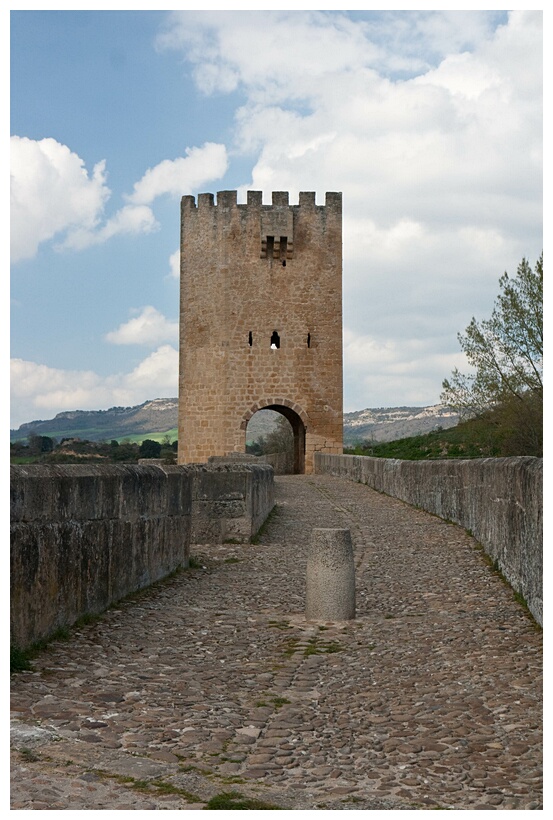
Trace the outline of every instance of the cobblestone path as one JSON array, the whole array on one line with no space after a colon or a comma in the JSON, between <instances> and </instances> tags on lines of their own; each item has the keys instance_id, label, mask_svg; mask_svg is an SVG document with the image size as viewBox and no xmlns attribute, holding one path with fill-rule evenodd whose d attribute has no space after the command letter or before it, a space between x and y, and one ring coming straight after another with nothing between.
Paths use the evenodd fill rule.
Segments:
<instances>
[{"instance_id":1,"label":"cobblestone path","mask_svg":"<svg viewBox=\"0 0 553 820\"><path fill-rule=\"evenodd\" d=\"M541 809L541 634L501 580L487 566L477 544L465 531L358 484L326 476L290 476L277 479L277 507L258 544L192 548L199 565L110 609L100 620L73 631L69 640L55 642L33 662L33 671L12 676L12 809L201 809L216 795L233 792L287 809ZM307 623L303 615L307 545L313 526L350 527L356 556L357 619L346 623Z\"/></svg>"}]
</instances>

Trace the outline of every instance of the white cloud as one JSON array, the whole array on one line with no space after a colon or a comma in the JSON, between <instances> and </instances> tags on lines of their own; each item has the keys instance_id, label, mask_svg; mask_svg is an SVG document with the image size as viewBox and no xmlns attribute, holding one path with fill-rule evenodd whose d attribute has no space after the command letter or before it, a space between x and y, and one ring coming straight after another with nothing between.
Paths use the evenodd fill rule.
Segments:
<instances>
[{"instance_id":1,"label":"white cloud","mask_svg":"<svg viewBox=\"0 0 553 820\"><path fill-rule=\"evenodd\" d=\"M57 249L65 249L82 250L93 245L102 244L114 236L123 234L134 235L150 233L160 228L153 213L149 207L143 205L139 206L127 205L121 209L100 228L93 230L82 228L72 230L63 242L58 244Z\"/></svg>"},{"instance_id":2,"label":"white cloud","mask_svg":"<svg viewBox=\"0 0 553 820\"><path fill-rule=\"evenodd\" d=\"M169 257L170 276L180 281L180 249L178 249Z\"/></svg>"},{"instance_id":3,"label":"white cloud","mask_svg":"<svg viewBox=\"0 0 553 820\"><path fill-rule=\"evenodd\" d=\"M455 225L486 227L511 237L540 222L541 188L541 14L512 12L504 25L497 26L499 15L494 12L439 12L383 13L370 22L353 21L342 15L300 11L296 12L174 13L159 43L182 50L196 67L197 82L202 90L224 92L239 86L247 101L236 113L235 151L255 152L257 156L247 188L262 189L268 197L271 190L343 190L347 218L370 219L382 227L402 219L419 223L434 234ZM418 69L404 79L389 77L383 55L406 54L419 53Z\"/></svg>"},{"instance_id":4,"label":"white cloud","mask_svg":"<svg viewBox=\"0 0 553 820\"><path fill-rule=\"evenodd\" d=\"M344 333L344 386L346 398L344 410L348 412L369 407L384 407L400 404L410 406L438 403L443 379L449 375L455 366L467 372L468 368L464 355L459 351L444 353L436 353L435 340L428 341L418 338L396 339L389 338L383 341L368 335L360 335L346 329ZM393 396L402 397L394 402Z\"/></svg>"},{"instance_id":5,"label":"white cloud","mask_svg":"<svg viewBox=\"0 0 553 820\"><path fill-rule=\"evenodd\" d=\"M13 430L23 423L37 419L50 418L59 412L78 409L85 410L107 409L112 406L132 406L156 397L173 397L178 395L178 351L170 345L162 345L128 373L102 377L91 371L72 371L53 368L33 362L16 359L11 359L11 426Z\"/></svg>"},{"instance_id":6,"label":"white cloud","mask_svg":"<svg viewBox=\"0 0 553 820\"><path fill-rule=\"evenodd\" d=\"M352 20L346 14L303 10L283 11L176 12L170 15L157 40L158 48L182 50L195 67L195 80L204 93L229 93L242 86L256 102L300 99L316 95L321 85L345 75L353 77L361 72L390 77L398 73L405 78L423 73L439 63L450 52L472 51L491 37L503 13L475 11L457 12L438 11L378 12L363 20Z\"/></svg>"},{"instance_id":7,"label":"white cloud","mask_svg":"<svg viewBox=\"0 0 553 820\"><path fill-rule=\"evenodd\" d=\"M107 333L105 337L106 341L119 345L139 344L146 345L155 345L165 341L178 342L179 330L179 323L170 321L152 306L145 306L138 315L121 325L117 330Z\"/></svg>"},{"instance_id":8,"label":"white cloud","mask_svg":"<svg viewBox=\"0 0 553 820\"><path fill-rule=\"evenodd\" d=\"M86 170L84 161L66 146L50 138L37 141L15 135L11 139L11 250L13 262L34 257L41 243L55 238L57 250L82 250L90 246L104 243L116 235L133 235L150 233L160 228L149 205L157 198L165 194L180 196L183 191L195 190L206 182L223 177L228 164L225 146L208 143L200 148L186 149L186 156L172 161L166 160L146 172L134 186L134 192L127 197L128 203L109 217L105 216L104 209L112 193L106 184L105 160L96 164L90 176Z\"/></svg>"},{"instance_id":9,"label":"white cloud","mask_svg":"<svg viewBox=\"0 0 553 820\"><path fill-rule=\"evenodd\" d=\"M306 84L319 82L321 73L330 75L337 72L350 71L377 60L379 48L368 43L364 35L364 27L341 15L329 16L322 12L299 11L295 12L186 12L172 13L164 32L158 38L158 47L184 49L189 60L196 65L195 78L200 89L206 93L218 92L227 93L234 91L240 83L248 86L260 98L278 99L282 90L285 96L301 97Z\"/></svg>"},{"instance_id":10,"label":"white cloud","mask_svg":"<svg viewBox=\"0 0 553 820\"><path fill-rule=\"evenodd\" d=\"M127 197L132 204L149 204L157 197L167 194L174 196L181 196L184 191L193 191L206 182L222 177L226 172L228 164L226 149L224 145L211 143L206 143L203 147L186 149L186 156L171 160L165 160L154 167L147 170L143 177L135 184L133 193Z\"/></svg>"},{"instance_id":11,"label":"white cloud","mask_svg":"<svg viewBox=\"0 0 553 820\"><path fill-rule=\"evenodd\" d=\"M102 219L104 206L110 195L110 191L106 184L104 161L96 163L91 176L87 172L83 160L66 146L49 137L38 141L14 135L11 139L11 254L14 262L35 256L40 243L47 241L63 232L79 230L93 231Z\"/></svg>"},{"instance_id":12,"label":"white cloud","mask_svg":"<svg viewBox=\"0 0 553 820\"><path fill-rule=\"evenodd\" d=\"M174 396L178 395L178 351L170 345L163 345L141 362L125 379L125 384L128 388L152 398L154 389L155 397Z\"/></svg>"}]
</instances>

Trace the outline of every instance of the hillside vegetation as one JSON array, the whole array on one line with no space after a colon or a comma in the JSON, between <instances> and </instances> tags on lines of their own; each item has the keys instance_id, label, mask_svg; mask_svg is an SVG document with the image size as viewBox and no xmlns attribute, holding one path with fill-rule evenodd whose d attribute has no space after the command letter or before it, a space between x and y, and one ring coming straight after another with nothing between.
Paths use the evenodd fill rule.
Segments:
<instances>
[{"instance_id":1,"label":"hillside vegetation","mask_svg":"<svg viewBox=\"0 0 553 820\"><path fill-rule=\"evenodd\" d=\"M541 451L532 446L526 441L512 435L510 429L504 425L504 419L499 417L499 412L490 412L478 418L466 421L446 430L439 429L423 435L419 435L387 442L361 442L351 447L344 449L344 453L385 458L393 458L411 460L498 457L531 455L541 457Z\"/></svg>"}]
</instances>

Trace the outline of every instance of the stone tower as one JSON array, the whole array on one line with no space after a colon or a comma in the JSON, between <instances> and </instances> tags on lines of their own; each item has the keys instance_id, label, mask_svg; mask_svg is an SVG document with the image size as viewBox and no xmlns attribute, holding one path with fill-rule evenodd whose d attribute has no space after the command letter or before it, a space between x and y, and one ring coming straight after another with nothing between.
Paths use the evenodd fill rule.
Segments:
<instances>
[{"instance_id":1,"label":"stone tower","mask_svg":"<svg viewBox=\"0 0 553 820\"><path fill-rule=\"evenodd\" d=\"M289 192L273 192L271 205L263 205L261 191L248 191L246 204L237 204L237 191L219 191L215 204L213 194L199 194L197 206L193 195L181 198L181 270L179 404L179 463L204 462L211 456L245 451L246 424L256 411L267 408L278 411L292 423L295 443L295 472L313 472L313 452L342 453L342 193L327 193L324 207L316 205L314 192L299 193L299 205L289 205Z\"/></svg>"}]
</instances>

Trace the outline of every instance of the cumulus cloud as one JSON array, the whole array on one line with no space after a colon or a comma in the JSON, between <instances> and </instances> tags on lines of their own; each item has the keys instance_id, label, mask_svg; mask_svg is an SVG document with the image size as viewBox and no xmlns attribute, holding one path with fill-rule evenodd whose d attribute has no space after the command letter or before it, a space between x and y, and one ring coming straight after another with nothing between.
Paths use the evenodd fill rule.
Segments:
<instances>
[{"instance_id":1,"label":"cumulus cloud","mask_svg":"<svg viewBox=\"0 0 553 820\"><path fill-rule=\"evenodd\" d=\"M317 84L322 76L351 71L378 60L379 48L366 40L363 26L342 15L329 16L322 12L223 12L174 12L157 41L160 48L185 48L188 58L195 66L195 79L200 89L206 93L219 92L227 93L242 85L252 90L257 100L278 99L301 98L307 85Z\"/></svg>"},{"instance_id":2,"label":"cumulus cloud","mask_svg":"<svg viewBox=\"0 0 553 820\"><path fill-rule=\"evenodd\" d=\"M341 14L303 12L174 12L158 41L161 47L181 48L196 68L197 83L206 92L224 92L240 86L246 102L236 113L235 150L256 153L251 181L242 187L262 189L268 196L275 187L296 194L300 190L343 190L347 219L373 220L381 231L400 221L418 223L433 234L465 226L486 227L507 237L540 223L541 189L541 13L514 12L504 19L494 12L444 12L380 13L366 21L353 21ZM386 61L414 52L419 55L407 76L395 77ZM353 248L345 244L346 261Z\"/></svg>"},{"instance_id":3,"label":"cumulus cloud","mask_svg":"<svg viewBox=\"0 0 553 820\"><path fill-rule=\"evenodd\" d=\"M439 63L451 51L473 50L493 34L503 14L494 12L468 11L375 12L365 19L352 20L346 14L304 11L283 11L173 12L157 38L158 48L182 50L195 67L195 80L204 93L228 93L241 86L257 102L306 99L321 90L321 82L368 72L385 77L410 77L423 73Z\"/></svg>"},{"instance_id":4,"label":"cumulus cloud","mask_svg":"<svg viewBox=\"0 0 553 820\"><path fill-rule=\"evenodd\" d=\"M442 380L456 367L468 372L467 362L463 354L458 351L436 353L436 339L409 338L405 340L376 338L370 335L362 335L346 329L344 333L344 391L346 397L344 411L349 412L370 407L383 407L400 404L406 406L438 403ZM402 397L400 401L389 401L392 396Z\"/></svg>"},{"instance_id":5,"label":"cumulus cloud","mask_svg":"<svg viewBox=\"0 0 553 820\"><path fill-rule=\"evenodd\" d=\"M169 257L170 276L180 281L180 249L178 249Z\"/></svg>"},{"instance_id":6,"label":"cumulus cloud","mask_svg":"<svg viewBox=\"0 0 553 820\"><path fill-rule=\"evenodd\" d=\"M155 389L155 397L174 396L178 395L178 351L170 345L163 345L145 359L129 374L125 378L125 386L137 393L146 394L151 398L153 389Z\"/></svg>"},{"instance_id":7,"label":"cumulus cloud","mask_svg":"<svg viewBox=\"0 0 553 820\"><path fill-rule=\"evenodd\" d=\"M223 176L228 164L225 146L207 143L203 147L186 149L186 156L171 161L165 160L146 172L136 184L125 205L109 217L105 215L105 207L112 194L106 183L105 161L98 162L89 175L82 159L68 147L50 138L35 140L14 135L11 139L11 253L13 262L34 257L41 243L54 239L56 250L78 250L104 243L116 235L134 235L150 233L158 229L159 225L150 206L155 199L165 194L176 196L185 191L195 190L206 182Z\"/></svg>"},{"instance_id":8,"label":"cumulus cloud","mask_svg":"<svg viewBox=\"0 0 553 820\"><path fill-rule=\"evenodd\" d=\"M155 345L165 341L177 342L179 333L179 323L170 321L153 306L145 306L139 314L120 326L117 330L107 333L105 337L106 341L119 345L139 344L146 345Z\"/></svg>"},{"instance_id":9,"label":"cumulus cloud","mask_svg":"<svg viewBox=\"0 0 553 820\"><path fill-rule=\"evenodd\" d=\"M105 204L111 195L106 183L105 162L95 164L91 175L87 172L83 160L66 146L51 138L35 140L13 135L11 142L11 253L13 262L34 257L40 244L62 233L80 230L93 231L101 220Z\"/></svg>"},{"instance_id":10,"label":"cumulus cloud","mask_svg":"<svg viewBox=\"0 0 553 820\"><path fill-rule=\"evenodd\" d=\"M17 359L11 359L11 427L14 429L31 419L51 418L59 412L78 409L87 410L107 409L112 406L132 406L156 397L172 397L178 395L178 351L170 345L162 345L137 365L131 372L102 377L92 371L72 371L54 368L34 362Z\"/></svg>"},{"instance_id":11,"label":"cumulus cloud","mask_svg":"<svg viewBox=\"0 0 553 820\"><path fill-rule=\"evenodd\" d=\"M147 170L143 177L134 185L133 193L127 197L130 203L137 204L148 204L158 197L167 194L174 196L181 196L183 191L194 191L206 181L220 178L225 174L228 164L226 149L224 145L211 143L207 143L200 148L194 148L186 149L186 156L171 160L165 160L154 167Z\"/></svg>"},{"instance_id":12,"label":"cumulus cloud","mask_svg":"<svg viewBox=\"0 0 553 820\"><path fill-rule=\"evenodd\" d=\"M77 228L69 232L65 240L57 245L57 249L65 249L82 250L93 245L102 244L114 236L123 234L134 235L150 233L158 229L159 225L151 209L146 206L139 206L127 205L121 209L101 227L94 230L89 230L84 227Z\"/></svg>"}]
</instances>

